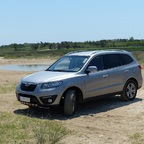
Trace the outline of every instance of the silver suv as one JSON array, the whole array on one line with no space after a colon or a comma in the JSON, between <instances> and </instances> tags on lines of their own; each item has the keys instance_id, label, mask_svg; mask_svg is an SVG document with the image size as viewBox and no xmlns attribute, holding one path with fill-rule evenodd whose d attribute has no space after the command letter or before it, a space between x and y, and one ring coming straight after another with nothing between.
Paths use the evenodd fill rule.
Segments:
<instances>
[{"instance_id":1,"label":"silver suv","mask_svg":"<svg viewBox=\"0 0 144 144\"><path fill-rule=\"evenodd\" d=\"M37 72L33 74L29 75L22 79L16 88L16 94L17 100L24 104L28 105L30 107L36 106L41 107L49 107L55 105L62 105L64 110L64 115L73 115L76 108L76 104L83 101L83 100L102 95L113 94L119 94L123 100L128 101L132 100L136 97L137 91L142 85L142 77L141 70L142 68L137 62L130 52L122 50L99 50L95 51L85 51L75 52L69 53L59 59L46 70L44 71Z\"/></svg>"}]
</instances>

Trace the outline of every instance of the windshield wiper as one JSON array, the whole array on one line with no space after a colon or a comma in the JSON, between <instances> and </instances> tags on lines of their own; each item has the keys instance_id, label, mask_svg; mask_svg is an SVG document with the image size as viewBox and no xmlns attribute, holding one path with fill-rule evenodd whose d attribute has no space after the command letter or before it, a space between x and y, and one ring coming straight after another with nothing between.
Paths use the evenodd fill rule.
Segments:
<instances>
[{"instance_id":1,"label":"windshield wiper","mask_svg":"<svg viewBox=\"0 0 144 144\"><path fill-rule=\"evenodd\" d=\"M75 72L77 71L67 70L47 70L45 71L49 71L60 72Z\"/></svg>"},{"instance_id":2,"label":"windshield wiper","mask_svg":"<svg viewBox=\"0 0 144 144\"><path fill-rule=\"evenodd\" d=\"M60 72L64 72L64 70L51 70L47 69L47 71L53 71Z\"/></svg>"}]
</instances>

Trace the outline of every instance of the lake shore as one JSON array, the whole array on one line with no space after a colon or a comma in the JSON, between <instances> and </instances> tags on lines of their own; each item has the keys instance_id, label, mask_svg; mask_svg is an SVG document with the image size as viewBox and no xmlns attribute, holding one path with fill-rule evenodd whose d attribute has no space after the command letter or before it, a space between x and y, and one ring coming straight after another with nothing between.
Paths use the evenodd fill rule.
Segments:
<instances>
[{"instance_id":1,"label":"lake shore","mask_svg":"<svg viewBox=\"0 0 144 144\"><path fill-rule=\"evenodd\" d=\"M2 57L0 57L0 65L8 65L12 64L25 65L31 65L44 64L48 64L49 65L56 61L56 59L50 58L39 58L35 59L37 58L27 59L23 58L22 60L22 58L18 59L6 59Z\"/></svg>"}]
</instances>

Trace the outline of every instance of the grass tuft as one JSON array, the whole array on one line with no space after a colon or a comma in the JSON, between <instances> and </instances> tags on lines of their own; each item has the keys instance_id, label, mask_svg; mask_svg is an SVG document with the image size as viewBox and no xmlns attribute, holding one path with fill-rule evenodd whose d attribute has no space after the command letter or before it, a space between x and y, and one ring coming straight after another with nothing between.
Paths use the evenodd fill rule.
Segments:
<instances>
[{"instance_id":1,"label":"grass tuft","mask_svg":"<svg viewBox=\"0 0 144 144\"><path fill-rule=\"evenodd\" d=\"M0 112L0 120L1 118L0 125L0 143L9 143L22 144L26 143L31 144L56 144L61 142L59 141L63 139L62 138L68 134L68 131L62 124L55 121L51 121L47 119L41 119L33 118L25 116L19 115L15 115L13 114Z\"/></svg>"},{"instance_id":2,"label":"grass tuft","mask_svg":"<svg viewBox=\"0 0 144 144\"><path fill-rule=\"evenodd\" d=\"M131 136L130 137L130 138L132 142L132 144L143 144L144 140L144 135L141 133L135 133Z\"/></svg>"}]
</instances>

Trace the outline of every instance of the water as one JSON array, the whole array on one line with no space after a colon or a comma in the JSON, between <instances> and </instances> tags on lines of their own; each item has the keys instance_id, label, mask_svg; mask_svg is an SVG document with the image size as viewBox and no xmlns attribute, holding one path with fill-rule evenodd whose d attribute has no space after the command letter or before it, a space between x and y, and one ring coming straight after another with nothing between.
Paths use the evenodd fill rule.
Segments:
<instances>
[{"instance_id":1,"label":"water","mask_svg":"<svg viewBox=\"0 0 144 144\"><path fill-rule=\"evenodd\" d=\"M50 66L46 65L2 65L4 66L0 66L0 70L4 70L15 71L40 71L45 70Z\"/></svg>"}]
</instances>

